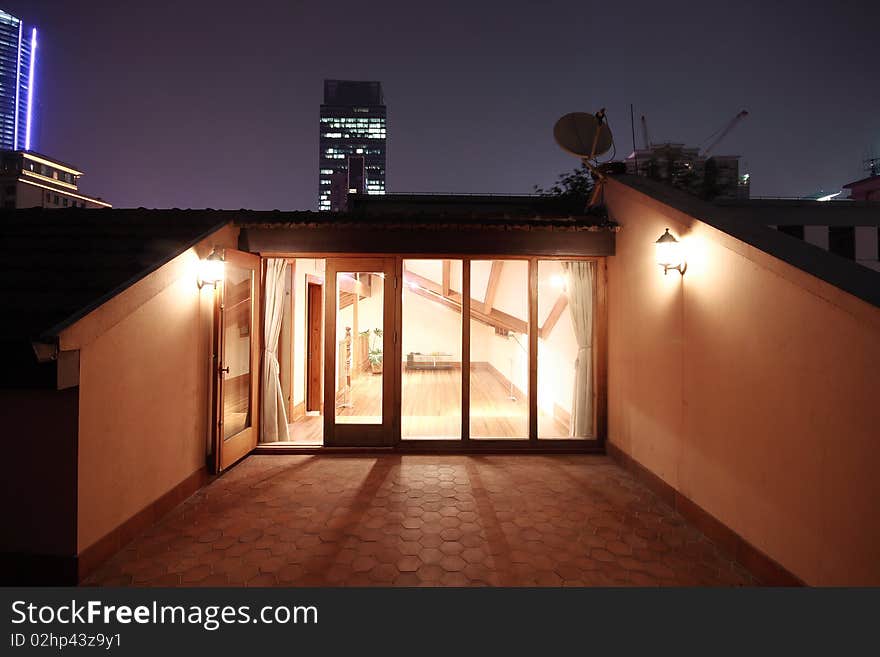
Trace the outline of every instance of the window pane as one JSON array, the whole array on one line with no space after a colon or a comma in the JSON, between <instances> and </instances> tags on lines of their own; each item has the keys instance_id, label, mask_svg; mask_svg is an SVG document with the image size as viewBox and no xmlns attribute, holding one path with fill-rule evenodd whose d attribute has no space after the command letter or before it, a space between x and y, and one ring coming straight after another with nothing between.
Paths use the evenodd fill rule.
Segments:
<instances>
[{"instance_id":1,"label":"window pane","mask_svg":"<svg viewBox=\"0 0 880 657\"><path fill-rule=\"evenodd\" d=\"M338 272L335 286L337 307L336 336L336 424L382 424L382 395L384 344L384 274L375 272Z\"/></svg>"},{"instance_id":2,"label":"window pane","mask_svg":"<svg viewBox=\"0 0 880 657\"><path fill-rule=\"evenodd\" d=\"M528 439L528 262L524 260L484 260L471 262L470 375L470 437L474 439Z\"/></svg>"},{"instance_id":3,"label":"window pane","mask_svg":"<svg viewBox=\"0 0 880 657\"><path fill-rule=\"evenodd\" d=\"M538 438L589 438L594 436L593 367L593 323L595 279L595 263L583 261L538 261L538 325L540 329L538 344Z\"/></svg>"},{"instance_id":4,"label":"window pane","mask_svg":"<svg viewBox=\"0 0 880 657\"><path fill-rule=\"evenodd\" d=\"M403 260L402 318L402 346L403 350L401 430L403 439L459 439L461 435L461 346L462 342L461 291L462 264L460 260Z\"/></svg>"},{"instance_id":5,"label":"window pane","mask_svg":"<svg viewBox=\"0 0 880 657\"><path fill-rule=\"evenodd\" d=\"M251 425L251 342L252 338L251 323L252 270L227 264L225 270L223 324L224 348L223 352L224 364L223 407L224 439L230 438Z\"/></svg>"}]
</instances>

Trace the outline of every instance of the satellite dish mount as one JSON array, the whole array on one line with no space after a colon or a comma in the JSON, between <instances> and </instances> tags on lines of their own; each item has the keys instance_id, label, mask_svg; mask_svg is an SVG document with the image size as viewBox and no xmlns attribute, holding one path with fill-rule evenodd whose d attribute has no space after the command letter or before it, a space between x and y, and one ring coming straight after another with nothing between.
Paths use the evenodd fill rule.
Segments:
<instances>
[{"instance_id":1,"label":"satellite dish mount","mask_svg":"<svg viewBox=\"0 0 880 657\"><path fill-rule=\"evenodd\" d=\"M597 158L607 152L613 146L613 138L607 122L605 109L601 108L596 114L580 112L569 113L560 118L554 126L554 139L563 150L579 158L590 171L595 181L593 192L587 207L591 208L597 206L602 195L606 175L599 170Z\"/></svg>"}]
</instances>

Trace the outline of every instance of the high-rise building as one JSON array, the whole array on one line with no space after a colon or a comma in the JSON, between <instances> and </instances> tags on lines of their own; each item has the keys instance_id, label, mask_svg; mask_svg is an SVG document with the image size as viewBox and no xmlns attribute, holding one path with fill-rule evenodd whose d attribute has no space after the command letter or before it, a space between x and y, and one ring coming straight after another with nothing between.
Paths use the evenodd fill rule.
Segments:
<instances>
[{"instance_id":1,"label":"high-rise building","mask_svg":"<svg viewBox=\"0 0 880 657\"><path fill-rule=\"evenodd\" d=\"M35 113L35 69L37 49L37 31L35 27L26 27L21 19L0 10L0 148L8 150L32 150L36 148Z\"/></svg>"},{"instance_id":2,"label":"high-rise building","mask_svg":"<svg viewBox=\"0 0 880 657\"><path fill-rule=\"evenodd\" d=\"M324 80L324 99L320 111L319 192L318 210L345 211L348 193L384 194L386 187L386 112L381 83L373 81Z\"/></svg>"}]
</instances>

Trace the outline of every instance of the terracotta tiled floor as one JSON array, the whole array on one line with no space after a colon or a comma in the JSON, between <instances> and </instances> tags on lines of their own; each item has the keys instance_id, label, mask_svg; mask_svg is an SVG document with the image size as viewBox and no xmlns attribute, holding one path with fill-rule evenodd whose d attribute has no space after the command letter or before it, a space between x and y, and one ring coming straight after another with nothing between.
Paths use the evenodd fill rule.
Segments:
<instances>
[{"instance_id":1,"label":"terracotta tiled floor","mask_svg":"<svg viewBox=\"0 0 880 657\"><path fill-rule=\"evenodd\" d=\"M607 457L582 455L440 456L268 456L252 456L210 484L105 564L85 582L91 585L283 585L507 586L662 585L745 585L755 583L746 571L717 552L716 547Z\"/></svg>"}]
</instances>

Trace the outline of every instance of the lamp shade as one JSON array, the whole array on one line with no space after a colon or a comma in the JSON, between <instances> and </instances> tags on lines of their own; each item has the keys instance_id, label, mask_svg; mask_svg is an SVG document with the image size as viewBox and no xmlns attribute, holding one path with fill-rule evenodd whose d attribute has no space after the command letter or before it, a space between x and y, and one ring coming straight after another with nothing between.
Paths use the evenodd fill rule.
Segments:
<instances>
[{"instance_id":1,"label":"lamp shade","mask_svg":"<svg viewBox=\"0 0 880 657\"><path fill-rule=\"evenodd\" d=\"M664 271L671 268L680 268L682 264L681 244L669 231L668 227L664 233L655 243L656 256L657 264L663 267Z\"/></svg>"},{"instance_id":2,"label":"lamp shade","mask_svg":"<svg viewBox=\"0 0 880 657\"><path fill-rule=\"evenodd\" d=\"M222 254L215 248L210 255L199 263L199 268L198 283L200 288L204 285L209 284L216 287L224 278L225 265Z\"/></svg>"}]
</instances>

